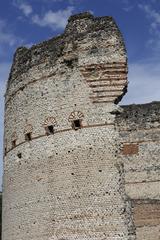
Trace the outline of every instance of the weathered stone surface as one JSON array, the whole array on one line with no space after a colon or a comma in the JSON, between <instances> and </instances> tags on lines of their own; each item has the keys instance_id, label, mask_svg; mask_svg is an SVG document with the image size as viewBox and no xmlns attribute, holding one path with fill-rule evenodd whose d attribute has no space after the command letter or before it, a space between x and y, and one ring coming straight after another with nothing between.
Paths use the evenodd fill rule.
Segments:
<instances>
[{"instance_id":1,"label":"weathered stone surface","mask_svg":"<svg viewBox=\"0 0 160 240\"><path fill-rule=\"evenodd\" d=\"M137 105L120 107L116 105L127 91L127 58L123 39L117 26L111 17L96 18L89 13L84 13L70 17L64 33L60 36L34 46L29 49L21 47L16 51L6 91L5 112L4 161L3 198L3 240L24 240L83 239L150 240L158 240L159 224L159 219L155 213L160 199L159 170L159 160L160 148L159 143L160 103L153 103L146 105ZM147 215L153 211L153 220L147 220ZM153 238L149 238L148 232L152 232ZM145 216L143 220L140 213Z\"/></svg>"},{"instance_id":2,"label":"weathered stone surface","mask_svg":"<svg viewBox=\"0 0 160 240\"><path fill-rule=\"evenodd\" d=\"M125 178L125 189L126 193L133 203L133 213L137 236L137 240L153 240L151 239L160 240L160 211L159 213L160 205L160 158L159 160L160 152L160 102L151 102L153 103L138 105L122 106L124 111L117 115L116 120L116 125L119 130L121 141L122 147L121 157L124 164ZM129 149L125 146L129 146L132 148Z\"/></svg>"}]
</instances>

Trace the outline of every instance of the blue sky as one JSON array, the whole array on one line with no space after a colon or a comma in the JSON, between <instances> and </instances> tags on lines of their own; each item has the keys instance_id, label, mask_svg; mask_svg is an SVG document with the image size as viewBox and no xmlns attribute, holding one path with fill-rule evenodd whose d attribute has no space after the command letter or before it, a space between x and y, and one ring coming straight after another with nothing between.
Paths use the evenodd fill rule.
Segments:
<instances>
[{"instance_id":1,"label":"blue sky","mask_svg":"<svg viewBox=\"0 0 160 240\"><path fill-rule=\"evenodd\" d=\"M160 87L160 6L160 0L4 0L1 1L0 16L0 177L2 174L3 124L3 97L5 90L5 85L11 65L13 54L18 46L25 46L29 47L34 44L52 37L63 32L67 19L70 15L85 11L91 11L96 16L113 16L117 23L124 37L128 54L129 72L129 86L127 95L123 99L122 104L142 103L160 100L160 95L159 91Z\"/></svg>"}]
</instances>

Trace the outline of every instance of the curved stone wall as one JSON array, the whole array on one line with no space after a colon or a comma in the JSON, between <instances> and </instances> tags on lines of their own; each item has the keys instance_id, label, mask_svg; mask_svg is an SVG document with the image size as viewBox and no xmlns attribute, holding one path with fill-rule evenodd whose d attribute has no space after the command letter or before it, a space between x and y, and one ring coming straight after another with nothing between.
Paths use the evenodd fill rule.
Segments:
<instances>
[{"instance_id":1,"label":"curved stone wall","mask_svg":"<svg viewBox=\"0 0 160 240\"><path fill-rule=\"evenodd\" d=\"M120 150L119 133L115 127L114 120L114 113L122 110L114 103L118 103L125 93L127 86L127 66L125 49L122 37L114 21L111 17L96 18L88 13L70 17L65 33L60 36L35 46L30 49L20 48L16 52L7 87L5 107L5 144L3 194L3 240L20 240L85 239L135 239L133 224L131 216L131 207L128 203L124 187L124 168L117 156Z\"/></svg>"}]
</instances>

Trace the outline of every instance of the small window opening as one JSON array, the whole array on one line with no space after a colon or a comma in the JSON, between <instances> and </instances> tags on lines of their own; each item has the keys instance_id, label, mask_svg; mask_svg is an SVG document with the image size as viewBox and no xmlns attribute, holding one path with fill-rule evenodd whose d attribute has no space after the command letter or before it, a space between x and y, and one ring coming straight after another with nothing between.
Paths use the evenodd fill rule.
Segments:
<instances>
[{"instance_id":1,"label":"small window opening","mask_svg":"<svg viewBox=\"0 0 160 240\"><path fill-rule=\"evenodd\" d=\"M50 125L46 127L46 134L49 135L54 134L54 126L52 125Z\"/></svg>"},{"instance_id":2,"label":"small window opening","mask_svg":"<svg viewBox=\"0 0 160 240\"><path fill-rule=\"evenodd\" d=\"M25 140L27 141L31 141L32 140L31 133L27 133L26 135L25 133Z\"/></svg>"},{"instance_id":3,"label":"small window opening","mask_svg":"<svg viewBox=\"0 0 160 240\"><path fill-rule=\"evenodd\" d=\"M7 147L5 147L4 152L5 157L7 153Z\"/></svg>"},{"instance_id":4,"label":"small window opening","mask_svg":"<svg viewBox=\"0 0 160 240\"><path fill-rule=\"evenodd\" d=\"M66 60L65 58L64 63L65 63L67 67L72 68L74 67L72 58L71 60Z\"/></svg>"},{"instance_id":5,"label":"small window opening","mask_svg":"<svg viewBox=\"0 0 160 240\"><path fill-rule=\"evenodd\" d=\"M72 124L72 128L75 130L77 130L81 128L82 127L81 124L81 120L79 118L78 120L74 120Z\"/></svg>"},{"instance_id":6,"label":"small window opening","mask_svg":"<svg viewBox=\"0 0 160 240\"><path fill-rule=\"evenodd\" d=\"M22 158L22 154L20 152L19 154L18 152L17 157L21 159Z\"/></svg>"},{"instance_id":7,"label":"small window opening","mask_svg":"<svg viewBox=\"0 0 160 240\"><path fill-rule=\"evenodd\" d=\"M12 143L12 148L15 148L16 146L16 140L13 140Z\"/></svg>"}]
</instances>

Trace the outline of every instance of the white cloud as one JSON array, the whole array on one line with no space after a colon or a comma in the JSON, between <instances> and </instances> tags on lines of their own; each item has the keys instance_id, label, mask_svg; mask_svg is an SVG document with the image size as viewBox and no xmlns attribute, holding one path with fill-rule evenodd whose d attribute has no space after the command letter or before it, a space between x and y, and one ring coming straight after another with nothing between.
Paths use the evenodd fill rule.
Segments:
<instances>
[{"instance_id":1,"label":"white cloud","mask_svg":"<svg viewBox=\"0 0 160 240\"><path fill-rule=\"evenodd\" d=\"M22 3L19 5L19 9L23 11L21 12L23 12L25 16L29 16L33 11L32 6L26 3Z\"/></svg>"},{"instance_id":2,"label":"white cloud","mask_svg":"<svg viewBox=\"0 0 160 240\"><path fill-rule=\"evenodd\" d=\"M67 20L69 17L73 12L74 8L70 6L63 10L59 10L55 12L54 12L51 10L47 12L42 16L40 16L37 14L32 17L32 22L42 27L50 27L52 29L62 29L66 26Z\"/></svg>"},{"instance_id":3,"label":"white cloud","mask_svg":"<svg viewBox=\"0 0 160 240\"><path fill-rule=\"evenodd\" d=\"M25 1L17 0L13 0L13 5L23 12L23 14L27 17L35 24L42 27L48 27L55 30L56 29L62 29L66 26L67 20L69 17L73 12L74 8L73 6L69 6L65 9L61 9L57 11L50 10L45 12L42 14L35 14L33 11L33 10L32 6ZM75 0L68 0L68 4L72 5L73 4ZM49 0L51 1L49 2L61 2L65 0ZM47 0L43 0L43 2L49 1ZM19 19L21 18L23 17L19 17Z\"/></svg>"},{"instance_id":4,"label":"white cloud","mask_svg":"<svg viewBox=\"0 0 160 240\"><path fill-rule=\"evenodd\" d=\"M134 7L133 5L133 1L131 4L130 0L122 0L123 6L123 10L127 12L131 11Z\"/></svg>"},{"instance_id":5,"label":"white cloud","mask_svg":"<svg viewBox=\"0 0 160 240\"><path fill-rule=\"evenodd\" d=\"M124 9L123 10L127 12L130 12L133 8L133 6L126 6L122 8Z\"/></svg>"},{"instance_id":6,"label":"white cloud","mask_svg":"<svg viewBox=\"0 0 160 240\"><path fill-rule=\"evenodd\" d=\"M13 34L9 32L8 33L8 28L6 23L5 21L0 19L0 44L8 44L10 46L14 46L17 42L18 41L17 37Z\"/></svg>"},{"instance_id":7,"label":"white cloud","mask_svg":"<svg viewBox=\"0 0 160 240\"><path fill-rule=\"evenodd\" d=\"M151 17L153 21L153 23L158 24L160 24L160 12L158 12L149 5L145 4L144 5L140 4L137 6L144 11L150 19Z\"/></svg>"},{"instance_id":8,"label":"white cloud","mask_svg":"<svg viewBox=\"0 0 160 240\"><path fill-rule=\"evenodd\" d=\"M151 60L151 62L147 61L138 63L130 64L129 67L129 74L128 78L129 82L128 92L124 98L121 104L141 103L145 103L155 101L160 101L160 96L159 92L160 86L160 64L159 62L155 60Z\"/></svg>"},{"instance_id":9,"label":"white cloud","mask_svg":"<svg viewBox=\"0 0 160 240\"><path fill-rule=\"evenodd\" d=\"M68 2L69 4L74 4L77 0L40 0L42 2L43 1L43 2ZM81 0L78 0L78 1L81 1ZM39 1L39 0L38 0Z\"/></svg>"},{"instance_id":10,"label":"white cloud","mask_svg":"<svg viewBox=\"0 0 160 240\"><path fill-rule=\"evenodd\" d=\"M5 57L6 60L7 55L18 46L24 44L24 40L18 36L13 33L10 26L9 25L5 20L0 19L0 59L3 59Z\"/></svg>"},{"instance_id":11,"label":"white cloud","mask_svg":"<svg viewBox=\"0 0 160 240\"><path fill-rule=\"evenodd\" d=\"M22 11L23 14L27 17L31 14L32 14L33 11L32 6L24 1L18 0L14 0L13 3L13 5L17 7L18 9Z\"/></svg>"},{"instance_id":12,"label":"white cloud","mask_svg":"<svg viewBox=\"0 0 160 240\"><path fill-rule=\"evenodd\" d=\"M147 4L141 5L143 4L138 4L138 7L146 13L146 17L151 20L150 25L150 33L152 37L148 40L147 45L147 46L151 46L154 50L159 51L160 51L160 12L156 11L155 9L151 7L152 6Z\"/></svg>"}]
</instances>

